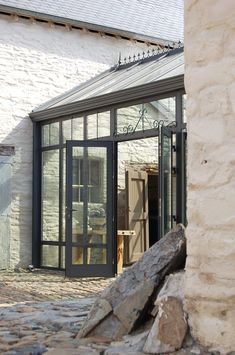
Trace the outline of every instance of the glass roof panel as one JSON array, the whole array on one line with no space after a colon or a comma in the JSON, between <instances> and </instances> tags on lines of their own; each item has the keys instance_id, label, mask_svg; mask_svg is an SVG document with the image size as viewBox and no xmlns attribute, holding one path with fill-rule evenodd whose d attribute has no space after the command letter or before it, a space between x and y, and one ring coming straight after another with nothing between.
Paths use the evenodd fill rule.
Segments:
<instances>
[{"instance_id":1,"label":"glass roof panel","mask_svg":"<svg viewBox=\"0 0 235 355\"><path fill-rule=\"evenodd\" d=\"M104 72L85 83L76 87L62 95L42 105L33 111L35 112L72 103L79 102L91 98L102 96L109 93L113 93L130 88L136 87L168 78L184 74L184 61L183 48L177 48L150 57L124 64L118 65Z\"/></svg>"}]
</instances>

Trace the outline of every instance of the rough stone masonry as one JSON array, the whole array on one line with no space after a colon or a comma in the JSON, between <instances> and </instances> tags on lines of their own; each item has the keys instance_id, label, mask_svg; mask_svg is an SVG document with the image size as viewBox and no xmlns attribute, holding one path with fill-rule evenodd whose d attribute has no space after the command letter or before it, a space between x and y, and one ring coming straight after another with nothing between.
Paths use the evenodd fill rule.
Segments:
<instances>
[{"instance_id":1,"label":"rough stone masonry","mask_svg":"<svg viewBox=\"0 0 235 355\"><path fill-rule=\"evenodd\" d=\"M234 156L235 136L235 7L234 0L186 0L185 5L185 86L187 94L188 157L187 166L187 217L188 221L187 234L187 255L185 295L191 328L194 336L205 346L211 346L222 353L235 350L235 338L234 334L235 324L235 216L235 160Z\"/></svg>"}]
</instances>

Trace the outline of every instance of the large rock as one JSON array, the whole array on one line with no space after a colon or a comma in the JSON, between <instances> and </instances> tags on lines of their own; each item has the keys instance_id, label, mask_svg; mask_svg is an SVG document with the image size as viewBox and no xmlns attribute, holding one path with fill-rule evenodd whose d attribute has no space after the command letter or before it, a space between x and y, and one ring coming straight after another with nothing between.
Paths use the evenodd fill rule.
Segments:
<instances>
[{"instance_id":1,"label":"large rock","mask_svg":"<svg viewBox=\"0 0 235 355\"><path fill-rule=\"evenodd\" d=\"M141 312L145 306L147 301L152 294L155 286L154 282L150 280L145 280L138 285L134 290L131 290L124 301L118 304L113 310L113 312L118 318L126 328L128 332L132 329Z\"/></svg>"},{"instance_id":2,"label":"large rock","mask_svg":"<svg viewBox=\"0 0 235 355\"><path fill-rule=\"evenodd\" d=\"M92 306L91 310L88 315L86 321L84 325L80 331L79 337L82 337L89 333L97 324L109 314L112 312L112 308L108 301L104 300L106 299L100 298L102 299L97 299L93 306Z\"/></svg>"},{"instance_id":3,"label":"large rock","mask_svg":"<svg viewBox=\"0 0 235 355\"><path fill-rule=\"evenodd\" d=\"M154 303L157 310L156 312L157 316L150 332L148 338L144 347L144 351L151 353L156 353L171 352L181 348L184 339L186 334L187 328L186 315L183 310L184 292L184 278L185 274L183 270L174 274L167 276L161 289Z\"/></svg>"},{"instance_id":4,"label":"large rock","mask_svg":"<svg viewBox=\"0 0 235 355\"><path fill-rule=\"evenodd\" d=\"M161 300L165 299L170 296L175 297L182 301L183 303L184 299L184 284L185 272L181 271L176 273L168 275L164 281L164 284L159 293L155 302L155 305L158 305L161 301Z\"/></svg>"},{"instance_id":5,"label":"large rock","mask_svg":"<svg viewBox=\"0 0 235 355\"><path fill-rule=\"evenodd\" d=\"M186 242L184 234L184 227L179 225L168 233L158 242L145 252L143 256L132 266L125 270L123 274L112 283L101 295L101 300L105 300L104 305L107 306L107 302L111 306L112 310L108 315L106 309L102 312L100 308L102 301L98 304L97 311L94 307L92 310L92 317L89 315L83 327L79 333L78 337L93 336L103 336L115 340L120 339L124 334L128 334L142 317L150 300L156 289L160 284L166 275L183 266L185 262L186 254ZM103 319L101 317L103 312Z\"/></svg>"},{"instance_id":6,"label":"large rock","mask_svg":"<svg viewBox=\"0 0 235 355\"><path fill-rule=\"evenodd\" d=\"M142 354L143 347L146 341L149 331L150 330L145 330L140 333L129 335L124 336L122 340L118 342L112 342L108 348L104 353L104 355L131 354Z\"/></svg>"},{"instance_id":7,"label":"large rock","mask_svg":"<svg viewBox=\"0 0 235 355\"><path fill-rule=\"evenodd\" d=\"M93 330L89 333L89 337L94 337L92 338L99 337L97 338L103 337L106 339L114 340L123 338L121 337L129 332L128 331L120 320L112 313L105 318L104 318L102 322L97 326L93 328Z\"/></svg>"},{"instance_id":8,"label":"large rock","mask_svg":"<svg viewBox=\"0 0 235 355\"><path fill-rule=\"evenodd\" d=\"M182 344L187 332L187 323L183 309L182 303L179 299L175 297L170 296L161 300L159 306L159 310L157 316L149 334L143 350L148 353L159 354L167 352L172 352L181 348Z\"/></svg>"}]
</instances>

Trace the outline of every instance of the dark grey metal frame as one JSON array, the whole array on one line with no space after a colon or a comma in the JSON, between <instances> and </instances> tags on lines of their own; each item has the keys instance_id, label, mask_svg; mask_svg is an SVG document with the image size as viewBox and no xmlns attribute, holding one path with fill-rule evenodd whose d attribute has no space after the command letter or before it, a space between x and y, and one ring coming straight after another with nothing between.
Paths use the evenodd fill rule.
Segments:
<instances>
[{"instance_id":1,"label":"dark grey metal frame","mask_svg":"<svg viewBox=\"0 0 235 355\"><path fill-rule=\"evenodd\" d=\"M80 102L76 102L65 105L47 109L40 111L31 112L30 116L34 122L40 122L48 120L54 119L58 120L59 117L67 117L76 114L83 114L89 111L98 109L103 111L107 108L117 105L129 105L130 101L132 104L135 100L142 101L148 99L152 97L159 97L162 95L166 95L170 96L172 92L184 89L184 75L180 75L175 77L165 79L131 88L122 90L108 94L102 95L96 97L83 100Z\"/></svg>"},{"instance_id":2,"label":"dark grey metal frame","mask_svg":"<svg viewBox=\"0 0 235 355\"><path fill-rule=\"evenodd\" d=\"M114 175L114 162L116 161L113 143L112 141L100 142L101 141L67 141L66 146L66 187L67 185L66 194L66 208L67 206L66 215L66 235L68 239L66 241L66 273L70 276L101 276L110 277L114 275L116 271L116 266L113 259L114 250L116 250L116 241L114 237L116 234L116 226L112 217L114 214L114 201L116 185L113 181ZM90 244L84 239L82 244L72 242L72 215L73 211L72 206L72 151L73 147L82 147L87 148L92 147L103 147L107 148L107 217L106 215L107 223L107 247L105 248L107 251L107 264L88 265L85 261L85 265L72 265L72 246L79 246L84 247L94 246L94 244ZM84 222L84 236L87 236L87 224ZM84 181L87 181L86 173L88 172L84 168ZM84 210L87 210L86 205L88 202L86 197L84 201L85 206ZM104 249L103 245L96 244L95 247ZM84 221L87 221L87 215L83 214ZM84 154L86 152L85 148Z\"/></svg>"},{"instance_id":3,"label":"dark grey metal frame","mask_svg":"<svg viewBox=\"0 0 235 355\"><path fill-rule=\"evenodd\" d=\"M41 245L45 244L50 245L58 245L59 249L59 269L62 269L61 264L61 247L66 246L66 242L62 240L62 225L60 222L59 233L59 241L41 241L41 152L46 150L59 149L60 153L60 201L62 201L63 153L62 149L66 147L62 140L62 121L80 116L84 116L84 138L87 138L86 129L86 116L96 112L110 111L110 129L113 133L116 122L116 110L119 108L169 97L176 96L176 119L177 123L176 127L169 128L172 133L176 133L176 151L181 154L177 154L177 165L176 170L178 178L177 181L177 211L176 222L186 224L185 202L186 198L185 187L185 169L184 144L185 138L182 140L182 132L186 130L186 125L182 120L182 95L185 93L182 74L180 76L140 86L102 97L85 100L81 103L72 104L67 107L50 110L46 110L43 112L33 112L29 115L32 118L34 127L33 132L34 141L33 146L33 222L32 245L32 262L35 267L41 267ZM48 147L41 147L41 129L42 125L59 121L60 123L60 144ZM116 160L117 154L117 143L124 141L159 136L159 129L151 129L144 132L139 131L134 134L128 135L102 137L97 139L96 142L113 141L114 157ZM113 182L114 189L113 210L113 219L114 231L117 223L116 215L117 203L116 197L117 181L117 167L115 164ZM114 265L114 272L116 265L116 253L113 253ZM60 219L62 222L62 206L60 206ZM114 245L117 242L114 237ZM113 249L116 250L116 244Z\"/></svg>"},{"instance_id":4,"label":"dark grey metal frame","mask_svg":"<svg viewBox=\"0 0 235 355\"><path fill-rule=\"evenodd\" d=\"M158 231L158 238L160 239L164 234L164 212L165 208L164 193L165 189L164 168L163 170L164 162L164 151L163 136L167 136L170 140L171 144L171 169L170 173L171 185L171 212L172 210L172 158L172 131L166 128L167 127L162 127L160 132L162 133L159 136L159 164L160 162L159 171L158 188L160 196L159 197L159 202ZM173 216L172 215L171 222L171 228L172 226L172 220Z\"/></svg>"}]
</instances>

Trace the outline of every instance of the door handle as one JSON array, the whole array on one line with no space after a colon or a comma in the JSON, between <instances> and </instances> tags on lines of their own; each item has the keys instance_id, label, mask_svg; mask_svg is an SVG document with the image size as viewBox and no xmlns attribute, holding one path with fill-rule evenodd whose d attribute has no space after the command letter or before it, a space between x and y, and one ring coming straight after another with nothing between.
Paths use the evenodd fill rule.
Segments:
<instances>
[{"instance_id":1,"label":"door handle","mask_svg":"<svg viewBox=\"0 0 235 355\"><path fill-rule=\"evenodd\" d=\"M66 214L68 219L71 219L72 215L72 212L77 211L79 210L75 209L68 209L66 206Z\"/></svg>"}]
</instances>

